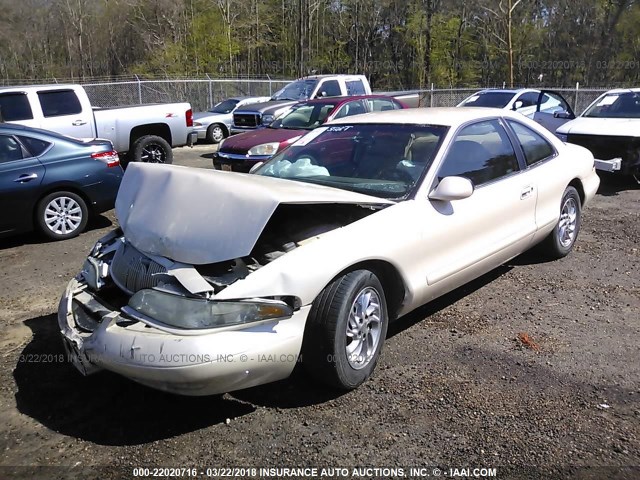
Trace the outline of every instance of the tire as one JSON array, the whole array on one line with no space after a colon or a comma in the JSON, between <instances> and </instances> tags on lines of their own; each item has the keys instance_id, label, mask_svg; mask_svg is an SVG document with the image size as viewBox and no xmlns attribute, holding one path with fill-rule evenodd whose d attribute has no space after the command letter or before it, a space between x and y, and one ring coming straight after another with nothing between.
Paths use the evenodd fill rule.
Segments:
<instances>
[{"instance_id":1,"label":"tire","mask_svg":"<svg viewBox=\"0 0 640 480\"><path fill-rule=\"evenodd\" d=\"M542 247L545 255L551 259L557 259L562 258L569 254L573 248L579 232L581 224L581 202L580 197L577 191L574 187L568 186L564 192L560 206L560 216L558 221L553 230L543 242Z\"/></svg>"},{"instance_id":2,"label":"tire","mask_svg":"<svg viewBox=\"0 0 640 480\"><path fill-rule=\"evenodd\" d=\"M313 303L307 322L302 350L302 362L307 371L319 380L328 385L342 390L353 390L368 379L375 368L387 333L388 319L386 300L382 286L375 274L367 270L358 270L346 274L336 279L323 290ZM363 305L367 314L363 317L358 314L362 312Z\"/></svg>"},{"instance_id":3,"label":"tire","mask_svg":"<svg viewBox=\"0 0 640 480\"><path fill-rule=\"evenodd\" d=\"M227 137L226 130L219 124L213 124L208 127L206 134L206 139L209 143L216 144L220 143L223 139Z\"/></svg>"},{"instance_id":4,"label":"tire","mask_svg":"<svg viewBox=\"0 0 640 480\"><path fill-rule=\"evenodd\" d=\"M88 209L86 203L81 197L74 193L66 191L59 191L47 195L39 201L36 211L36 220L39 230L47 237L54 240L62 240L78 236L86 227L88 220Z\"/></svg>"},{"instance_id":5,"label":"tire","mask_svg":"<svg viewBox=\"0 0 640 480\"><path fill-rule=\"evenodd\" d=\"M133 154L130 159L131 160L136 162L155 163L160 163L171 164L173 161L173 152L171 147L168 142L161 137L152 135L144 136L135 141L132 148Z\"/></svg>"}]
</instances>

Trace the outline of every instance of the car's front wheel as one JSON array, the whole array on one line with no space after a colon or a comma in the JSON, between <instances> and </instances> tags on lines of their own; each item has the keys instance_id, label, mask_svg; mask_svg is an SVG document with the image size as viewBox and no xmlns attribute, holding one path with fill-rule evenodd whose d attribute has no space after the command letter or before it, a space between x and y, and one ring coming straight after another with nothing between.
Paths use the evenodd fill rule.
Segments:
<instances>
[{"instance_id":1,"label":"car's front wheel","mask_svg":"<svg viewBox=\"0 0 640 480\"><path fill-rule=\"evenodd\" d=\"M577 191L574 187L568 186L564 192L560 206L560 216L558 221L553 230L545 240L543 244L543 248L547 256L553 259L558 259L567 256L573 248L579 232L581 224L581 202L580 197Z\"/></svg>"},{"instance_id":2,"label":"car's front wheel","mask_svg":"<svg viewBox=\"0 0 640 480\"><path fill-rule=\"evenodd\" d=\"M318 379L331 386L345 390L354 389L364 382L374 370L386 336L388 325L388 316L385 295L380 281L373 272L366 270L355 270L336 279L324 289L314 302L307 323L302 353L302 362L306 369Z\"/></svg>"},{"instance_id":3,"label":"car's front wheel","mask_svg":"<svg viewBox=\"0 0 640 480\"><path fill-rule=\"evenodd\" d=\"M65 191L61 191L52 193L44 197L38 204L36 215L36 221L41 232L46 236L55 240L61 240L74 237L80 234L86 226L88 221L88 209L86 203L81 197L74 193Z\"/></svg>"},{"instance_id":4,"label":"car's front wheel","mask_svg":"<svg viewBox=\"0 0 640 480\"><path fill-rule=\"evenodd\" d=\"M210 143L217 144L221 142L226 136L225 131L220 124L213 124L208 127L206 135L207 141Z\"/></svg>"}]
</instances>

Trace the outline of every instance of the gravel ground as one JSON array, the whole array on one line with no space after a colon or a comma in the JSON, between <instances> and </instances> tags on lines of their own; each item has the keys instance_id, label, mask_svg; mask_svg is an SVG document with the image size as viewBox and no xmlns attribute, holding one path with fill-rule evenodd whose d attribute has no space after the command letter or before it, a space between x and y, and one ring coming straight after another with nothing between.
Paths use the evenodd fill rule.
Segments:
<instances>
[{"instance_id":1,"label":"gravel ground","mask_svg":"<svg viewBox=\"0 0 640 480\"><path fill-rule=\"evenodd\" d=\"M606 176L595 200L586 210L577 247L567 259L543 264L530 253L394 323L391 328L375 375L358 390L343 395L327 391L298 372L289 380L217 397L195 398L174 396L151 390L108 372L84 379L64 360L55 317L58 299L67 281L77 273L89 248L116 223L112 211L95 220L80 238L50 244L33 234L0 240L0 477L133 478L133 467L196 467L198 478L207 478L207 467L348 467L347 479L410 475L409 467L427 466L423 478L440 468L442 476L454 477L463 468L497 468L497 478L640 478L640 246L640 189L633 182ZM176 151L177 164L210 167L210 145ZM390 471L352 471L353 467L395 467Z\"/></svg>"}]
</instances>

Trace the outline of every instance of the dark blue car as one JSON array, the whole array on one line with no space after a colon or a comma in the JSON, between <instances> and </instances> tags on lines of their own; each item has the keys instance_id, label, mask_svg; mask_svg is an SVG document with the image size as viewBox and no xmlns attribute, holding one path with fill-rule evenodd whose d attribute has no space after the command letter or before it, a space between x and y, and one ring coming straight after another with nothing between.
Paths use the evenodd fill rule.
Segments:
<instances>
[{"instance_id":1,"label":"dark blue car","mask_svg":"<svg viewBox=\"0 0 640 480\"><path fill-rule=\"evenodd\" d=\"M109 140L98 140L84 141L43 130L26 127L20 125L0 123L0 236L37 229L49 238L57 240L74 237L84 230L90 215L97 214L113 208L116 196L123 174L118 155Z\"/></svg>"}]
</instances>

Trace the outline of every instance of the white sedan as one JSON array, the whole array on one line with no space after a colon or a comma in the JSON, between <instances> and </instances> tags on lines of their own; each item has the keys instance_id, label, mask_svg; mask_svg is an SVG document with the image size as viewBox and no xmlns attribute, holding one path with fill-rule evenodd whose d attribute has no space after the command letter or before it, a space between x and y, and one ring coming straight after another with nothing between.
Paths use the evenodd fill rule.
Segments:
<instances>
[{"instance_id":1,"label":"white sedan","mask_svg":"<svg viewBox=\"0 0 640 480\"><path fill-rule=\"evenodd\" d=\"M580 229L582 207L593 198L599 184L592 154L582 147L565 144L537 124L516 113L494 109L437 108L391 111L344 118L310 132L249 175L165 165L129 164L115 206L121 228L97 242L79 275L70 282L59 304L59 324L67 350L77 368L86 375L104 368L154 388L186 395L208 395L235 390L287 378L299 361L312 376L335 388L354 389L372 374L385 339L389 322L479 276L540 243L542 253L554 259L570 253Z\"/></svg>"}]
</instances>

